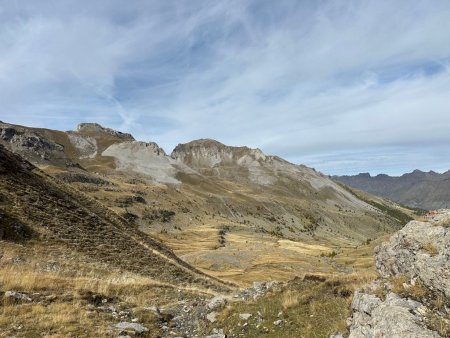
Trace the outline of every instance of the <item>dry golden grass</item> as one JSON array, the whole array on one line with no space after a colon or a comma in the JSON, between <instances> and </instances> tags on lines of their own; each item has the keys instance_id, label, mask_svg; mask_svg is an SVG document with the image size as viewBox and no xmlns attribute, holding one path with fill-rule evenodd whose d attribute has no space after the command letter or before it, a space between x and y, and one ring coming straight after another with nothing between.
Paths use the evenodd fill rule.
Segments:
<instances>
[{"instance_id":1,"label":"dry golden grass","mask_svg":"<svg viewBox=\"0 0 450 338\"><path fill-rule=\"evenodd\" d=\"M105 337L114 336L110 329L111 325L118 322L109 312L98 309L94 299L109 299L105 306L113 306L119 309L131 310L143 325L150 329L150 333L142 337L155 337L159 334L160 324L154 314L144 308L154 305L159 306L176 303L181 296L186 299L205 295L206 290L179 286L159 282L137 274L121 272L88 260L80 255L66 255L63 260L57 261L59 266L58 271L44 271L40 268L52 258L52 253L58 252L58 247L25 246L1 241L2 257L0 261L0 337L10 336L25 337ZM32 298L31 302L2 297L5 291L15 291L26 294ZM11 259L20 256L24 260L19 264L12 263ZM209 296L214 295L211 289Z\"/></svg>"},{"instance_id":2,"label":"dry golden grass","mask_svg":"<svg viewBox=\"0 0 450 338\"><path fill-rule=\"evenodd\" d=\"M298 293L291 291L287 291L287 292L283 294L281 304L284 310L289 309L294 307L298 305L300 296Z\"/></svg>"},{"instance_id":3,"label":"dry golden grass","mask_svg":"<svg viewBox=\"0 0 450 338\"><path fill-rule=\"evenodd\" d=\"M426 296L428 291L421 281L418 278L413 285L408 282L410 281L408 277L404 275L398 275L390 279L392 286L392 292L396 293L405 297L410 297L419 300Z\"/></svg>"},{"instance_id":4,"label":"dry golden grass","mask_svg":"<svg viewBox=\"0 0 450 338\"><path fill-rule=\"evenodd\" d=\"M225 235L226 245L220 248L216 247L218 237L217 233L223 223L219 220L214 222L190 227L174 233L158 234L158 238L173 248L176 254L192 265L197 267L207 274L232 282L242 287L248 287L255 281L275 279L281 281L287 281L306 274L321 274L325 276L341 275L342 271L335 268L333 264L337 263L341 266L352 270L360 276L368 275L370 280L376 277L374 266L373 248L381 242L377 239L366 245L339 247L328 241L315 240L295 241L277 238L268 234L260 233L255 233L241 224L231 223L230 226L232 230ZM321 257L322 253L336 251L336 256L332 258Z\"/></svg>"},{"instance_id":5,"label":"dry golden grass","mask_svg":"<svg viewBox=\"0 0 450 338\"><path fill-rule=\"evenodd\" d=\"M0 308L0 328L7 334L19 334L26 337L35 337L39 336L52 337L66 337L76 335L80 337L108 337L111 333L108 326L114 322L105 315L104 315L83 310L84 304L78 300L68 302L56 302L46 305L37 304L21 305L7 305Z\"/></svg>"},{"instance_id":6,"label":"dry golden grass","mask_svg":"<svg viewBox=\"0 0 450 338\"><path fill-rule=\"evenodd\" d=\"M105 337L111 335L110 325L116 322L110 314L98 310L90 303L91 295L101 295L110 299L120 300L120 304L140 302L144 302L142 291L152 289L152 285L133 280L127 282L123 281L118 283L114 281L114 277L108 277L103 280L91 280L87 278L68 278L52 273L40 273L26 270L22 267L8 267L0 270L0 290L14 290L28 295L34 300L31 302L14 300L10 298L2 300L0 304L0 331L8 335L17 335L29 337L41 336L50 337L65 337L69 336L88 337ZM153 332L158 329L156 325L156 319L147 317L143 325L152 328ZM156 298L155 291L146 293L147 301L153 292L153 298Z\"/></svg>"},{"instance_id":7,"label":"dry golden grass","mask_svg":"<svg viewBox=\"0 0 450 338\"><path fill-rule=\"evenodd\" d=\"M445 337L450 337L450 315L448 315L440 316L434 313L430 313L426 318L426 322L428 326L431 330L436 331L440 336Z\"/></svg>"},{"instance_id":8,"label":"dry golden grass","mask_svg":"<svg viewBox=\"0 0 450 338\"><path fill-rule=\"evenodd\" d=\"M422 245L421 249L425 251L431 256L435 256L440 253L439 252L435 245L433 243L429 242L425 243L427 244Z\"/></svg>"}]
</instances>

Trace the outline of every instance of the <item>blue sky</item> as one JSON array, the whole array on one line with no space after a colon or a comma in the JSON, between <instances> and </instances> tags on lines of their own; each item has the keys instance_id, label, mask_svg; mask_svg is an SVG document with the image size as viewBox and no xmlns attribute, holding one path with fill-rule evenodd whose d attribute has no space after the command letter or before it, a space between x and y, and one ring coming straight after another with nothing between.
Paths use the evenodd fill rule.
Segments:
<instances>
[{"instance_id":1,"label":"blue sky","mask_svg":"<svg viewBox=\"0 0 450 338\"><path fill-rule=\"evenodd\" d=\"M170 152L176 144L200 138L213 138L230 145L247 145L318 169L328 174L349 174L361 172L398 174L415 169L442 171L450 169L450 1L373 1L312 1L291 0L269 1L123 1L119 0L77 1L29 1L0 0L0 120L25 125L67 130L72 129L80 122L93 122L131 133L139 140L154 141Z\"/></svg>"}]
</instances>

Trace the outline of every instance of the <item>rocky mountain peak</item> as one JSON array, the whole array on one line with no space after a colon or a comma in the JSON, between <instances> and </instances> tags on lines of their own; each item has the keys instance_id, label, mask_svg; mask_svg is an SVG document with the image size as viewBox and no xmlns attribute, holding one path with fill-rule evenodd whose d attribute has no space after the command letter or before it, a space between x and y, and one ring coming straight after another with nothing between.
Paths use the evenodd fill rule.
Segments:
<instances>
[{"instance_id":1,"label":"rocky mountain peak","mask_svg":"<svg viewBox=\"0 0 450 338\"><path fill-rule=\"evenodd\" d=\"M131 134L127 133L120 132L113 129L104 127L97 123L81 123L77 126L76 130L78 133L93 134L99 133L104 134L108 134L113 136L118 137L127 141L133 141L135 140L133 136Z\"/></svg>"},{"instance_id":2,"label":"rocky mountain peak","mask_svg":"<svg viewBox=\"0 0 450 338\"><path fill-rule=\"evenodd\" d=\"M249 161L266 161L266 155L259 149L254 149L244 146L240 147L228 146L221 143L215 140L209 139L200 139L184 144L180 144L176 146L171 155L172 158L186 163L192 165L202 167L213 167L220 164L243 164Z\"/></svg>"}]
</instances>

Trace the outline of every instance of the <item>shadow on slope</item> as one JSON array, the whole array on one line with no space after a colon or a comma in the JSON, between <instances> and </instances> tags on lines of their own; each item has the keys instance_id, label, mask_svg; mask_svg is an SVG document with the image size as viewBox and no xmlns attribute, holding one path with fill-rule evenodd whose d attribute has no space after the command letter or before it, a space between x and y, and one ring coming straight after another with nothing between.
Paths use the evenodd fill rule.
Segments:
<instances>
[{"instance_id":1,"label":"shadow on slope","mask_svg":"<svg viewBox=\"0 0 450 338\"><path fill-rule=\"evenodd\" d=\"M93 200L44 174L28 162L6 150L3 146L0 146L0 205L9 217L17 220L36 232L39 241L43 243L63 242L69 249L78 251L94 259L123 270L151 277L163 282L207 288L211 288L217 291L226 291L230 288L222 282L204 274L178 258L172 251L162 244L143 234L118 216ZM3 233L8 235L11 231L2 222Z\"/></svg>"}]
</instances>

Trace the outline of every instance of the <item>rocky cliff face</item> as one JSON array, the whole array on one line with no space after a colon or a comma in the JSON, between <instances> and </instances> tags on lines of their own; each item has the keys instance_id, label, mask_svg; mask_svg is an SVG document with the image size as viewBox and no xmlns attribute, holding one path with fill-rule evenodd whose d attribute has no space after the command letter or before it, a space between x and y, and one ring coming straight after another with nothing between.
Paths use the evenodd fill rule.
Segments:
<instances>
[{"instance_id":1,"label":"rocky cliff face","mask_svg":"<svg viewBox=\"0 0 450 338\"><path fill-rule=\"evenodd\" d=\"M450 337L450 211L444 211L437 220L430 222L410 222L387 242L377 248L375 252L376 266L381 278L368 287L365 291L356 293L352 302L353 316L350 321L350 338L369 337Z\"/></svg>"},{"instance_id":2,"label":"rocky cliff face","mask_svg":"<svg viewBox=\"0 0 450 338\"><path fill-rule=\"evenodd\" d=\"M53 159L66 159L64 152L64 146L56 142L44 138L34 131L23 128L17 128L7 124L0 123L0 143L7 145L10 149L16 153L19 153L37 162Z\"/></svg>"},{"instance_id":3,"label":"rocky cliff face","mask_svg":"<svg viewBox=\"0 0 450 338\"><path fill-rule=\"evenodd\" d=\"M235 147L227 146L214 140L206 139L202 139L183 144L179 144L172 152L172 158L179 160L187 164L200 168L212 168L221 165L232 165L237 164L250 166L258 164L254 162L265 161L267 158L260 149L253 149L246 147Z\"/></svg>"},{"instance_id":4,"label":"rocky cliff face","mask_svg":"<svg viewBox=\"0 0 450 338\"><path fill-rule=\"evenodd\" d=\"M95 135L104 134L119 138L123 140L124 141L132 141L136 140L134 138L131 134L125 133L108 128L106 128L96 123L81 123L76 127L76 132L79 134L93 134Z\"/></svg>"},{"instance_id":5,"label":"rocky cliff face","mask_svg":"<svg viewBox=\"0 0 450 338\"><path fill-rule=\"evenodd\" d=\"M131 142L135 139L129 134L119 132L99 125L94 123L83 123L77 126L76 131L71 131L65 132L47 129L26 127L0 122L0 144L4 145L7 149L23 156L34 163L42 165L53 165L65 167L70 167L84 165L96 164L97 158L106 148L116 143Z\"/></svg>"}]
</instances>

